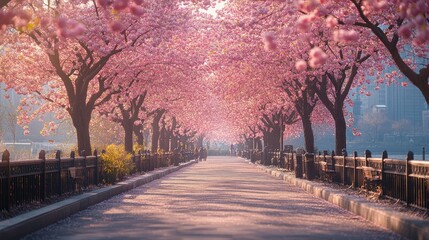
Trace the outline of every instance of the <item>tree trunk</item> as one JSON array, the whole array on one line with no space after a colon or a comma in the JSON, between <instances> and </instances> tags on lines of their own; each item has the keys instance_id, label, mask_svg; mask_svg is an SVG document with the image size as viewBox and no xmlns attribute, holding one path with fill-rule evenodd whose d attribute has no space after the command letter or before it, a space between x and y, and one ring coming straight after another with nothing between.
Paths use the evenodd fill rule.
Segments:
<instances>
[{"instance_id":1,"label":"tree trunk","mask_svg":"<svg viewBox=\"0 0 429 240\"><path fill-rule=\"evenodd\" d=\"M160 132L159 128L158 123L153 122L152 125L152 146L151 151L153 152L157 152L158 148L158 143Z\"/></svg>"},{"instance_id":2,"label":"tree trunk","mask_svg":"<svg viewBox=\"0 0 429 240\"><path fill-rule=\"evenodd\" d=\"M90 130L89 132L90 114L87 113L88 110L84 104L80 106L76 104L73 109L75 110L71 113L72 122L76 130L77 138L78 150L78 154L81 155L84 150L86 155L91 155Z\"/></svg>"},{"instance_id":3,"label":"tree trunk","mask_svg":"<svg viewBox=\"0 0 429 240\"><path fill-rule=\"evenodd\" d=\"M265 145L269 151L270 151L274 150L279 149L279 140L280 136L278 131L274 130L270 132L264 132L264 139Z\"/></svg>"},{"instance_id":4,"label":"tree trunk","mask_svg":"<svg viewBox=\"0 0 429 240\"><path fill-rule=\"evenodd\" d=\"M168 135L166 130L163 126L160 132L159 144L159 148L164 151L168 151L169 143Z\"/></svg>"},{"instance_id":5,"label":"tree trunk","mask_svg":"<svg viewBox=\"0 0 429 240\"><path fill-rule=\"evenodd\" d=\"M346 124L343 113L341 110L339 113L338 111L334 119L335 121L335 131L336 145L336 149L335 151L336 155L341 155L342 151L342 149L345 149L346 147Z\"/></svg>"},{"instance_id":6,"label":"tree trunk","mask_svg":"<svg viewBox=\"0 0 429 240\"><path fill-rule=\"evenodd\" d=\"M259 137L255 139L255 141L256 145L255 143L256 149L257 149L261 151L262 151L262 144L261 137L260 139Z\"/></svg>"},{"instance_id":7,"label":"tree trunk","mask_svg":"<svg viewBox=\"0 0 429 240\"><path fill-rule=\"evenodd\" d=\"M264 131L263 134L262 139L264 144L264 148L268 147L268 138L269 140L268 132Z\"/></svg>"},{"instance_id":8,"label":"tree trunk","mask_svg":"<svg viewBox=\"0 0 429 240\"><path fill-rule=\"evenodd\" d=\"M306 152L313 153L314 153L315 149L314 144L314 136L312 128L312 124L311 121L310 116L303 115L301 118L303 126L304 133L305 145Z\"/></svg>"},{"instance_id":9,"label":"tree trunk","mask_svg":"<svg viewBox=\"0 0 429 240\"><path fill-rule=\"evenodd\" d=\"M144 145L143 127L143 126L144 125L140 124L138 125L133 127L134 135L136 136L137 140L137 144L140 146Z\"/></svg>"},{"instance_id":10,"label":"tree trunk","mask_svg":"<svg viewBox=\"0 0 429 240\"><path fill-rule=\"evenodd\" d=\"M124 142L125 146L125 151L130 153L133 152L133 122L125 121L124 119L121 124L123 127L125 134Z\"/></svg>"},{"instance_id":11,"label":"tree trunk","mask_svg":"<svg viewBox=\"0 0 429 240\"><path fill-rule=\"evenodd\" d=\"M177 136L172 136L171 139L171 151L174 151L177 147L178 149L178 140Z\"/></svg>"},{"instance_id":12,"label":"tree trunk","mask_svg":"<svg viewBox=\"0 0 429 240\"><path fill-rule=\"evenodd\" d=\"M201 136L197 138L196 148L200 148L203 147L203 142L204 138L205 137Z\"/></svg>"},{"instance_id":13,"label":"tree trunk","mask_svg":"<svg viewBox=\"0 0 429 240\"><path fill-rule=\"evenodd\" d=\"M174 147L173 149L174 133L173 135L172 131L168 131L168 129L166 133L168 141L167 142L167 150L165 151L173 151Z\"/></svg>"},{"instance_id":14,"label":"tree trunk","mask_svg":"<svg viewBox=\"0 0 429 240\"><path fill-rule=\"evenodd\" d=\"M154 117L152 124L152 146L151 151L153 152L157 152L158 150L158 146L160 134L160 128L159 123L162 117L162 116L165 112L165 110L158 110Z\"/></svg>"},{"instance_id":15,"label":"tree trunk","mask_svg":"<svg viewBox=\"0 0 429 240\"><path fill-rule=\"evenodd\" d=\"M275 150L279 150L280 148L280 130L281 130L279 125L276 125L274 128L272 133L271 134L271 145L272 145L271 149Z\"/></svg>"}]
</instances>

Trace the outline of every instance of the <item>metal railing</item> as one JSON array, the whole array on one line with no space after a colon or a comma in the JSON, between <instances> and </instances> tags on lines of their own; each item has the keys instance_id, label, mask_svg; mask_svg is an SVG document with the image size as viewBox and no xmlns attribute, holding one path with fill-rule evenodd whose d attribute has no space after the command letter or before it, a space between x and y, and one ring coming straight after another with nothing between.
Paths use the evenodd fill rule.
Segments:
<instances>
[{"instance_id":1,"label":"metal railing","mask_svg":"<svg viewBox=\"0 0 429 240\"><path fill-rule=\"evenodd\" d=\"M365 151L365 156L359 158L356 152L351 156L335 156L334 153L328 154L327 152L311 155L292 153L282 153L273 151L268 153L265 160L270 164L291 171L295 171L296 177L303 177L311 180L315 178L325 180L322 165L325 164L334 165L335 173L330 181L346 185L350 185L356 188L364 186L364 175L363 168L370 167L381 177L381 195L390 198L398 200L408 205L423 209L429 209L429 161L413 160L413 153L409 152L405 160L395 159L389 159L386 151L383 153L381 158L373 158L370 151ZM250 153L244 151L242 157L249 158ZM262 157L260 152L257 159L262 161Z\"/></svg>"},{"instance_id":2,"label":"metal railing","mask_svg":"<svg viewBox=\"0 0 429 240\"><path fill-rule=\"evenodd\" d=\"M8 210L21 205L36 202L42 202L47 199L66 194L76 192L76 179L79 179L79 187L86 188L92 185L97 185L103 182L103 162L96 150L92 156L85 156L85 153L78 157L72 151L69 157L63 158L58 150L54 159L46 159L46 153L42 150L39 154L39 159L19 161L10 161L10 155L7 150L3 152L2 159L0 163L0 210ZM178 164L193 159L193 153L185 152L174 154L169 152L161 154L152 154L148 151L133 154L132 159L134 167L131 173L152 171L157 168Z\"/></svg>"}]
</instances>

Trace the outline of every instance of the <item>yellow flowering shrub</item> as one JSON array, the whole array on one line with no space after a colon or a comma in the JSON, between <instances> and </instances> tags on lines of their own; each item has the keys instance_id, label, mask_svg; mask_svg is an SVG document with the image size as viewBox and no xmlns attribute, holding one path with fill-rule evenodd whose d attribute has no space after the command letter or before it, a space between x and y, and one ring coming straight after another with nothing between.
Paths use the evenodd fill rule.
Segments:
<instances>
[{"instance_id":1,"label":"yellow flowering shrub","mask_svg":"<svg viewBox=\"0 0 429 240\"><path fill-rule=\"evenodd\" d=\"M134 143L133 146L133 151L137 154L139 150L142 151L144 151L144 145L139 145L138 143Z\"/></svg>"},{"instance_id":2,"label":"yellow flowering shrub","mask_svg":"<svg viewBox=\"0 0 429 240\"><path fill-rule=\"evenodd\" d=\"M134 163L132 161L132 155L126 152L123 145L117 145L111 144L106 147L105 152L100 155L102 160L103 172L103 180L107 183L113 183L119 180L123 179L123 177L127 175L131 172L134 167Z\"/></svg>"}]
</instances>

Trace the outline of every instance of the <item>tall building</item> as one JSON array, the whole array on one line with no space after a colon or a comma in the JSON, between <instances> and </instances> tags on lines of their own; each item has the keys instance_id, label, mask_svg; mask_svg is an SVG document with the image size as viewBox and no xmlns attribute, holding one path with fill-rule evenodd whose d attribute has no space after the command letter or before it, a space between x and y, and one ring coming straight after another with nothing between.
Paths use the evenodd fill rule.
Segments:
<instances>
[{"instance_id":1,"label":"tall building","mask_svg":"<svg viewBox=\"0 0 429 240\"><path fill-rule=\"evenodd\" d=\"M423 127L423 111L427 110L428 106L426 102L418 88L417 88L405 79L402 79L403 82L407 82L408 86L404 87L400 85L393 85L387 88L387 100L386 104L388 108L388 115L389 119L396 121L407 120L411 123L412 129L414 133Z\"/></svg>"},{"instance_id":2,"label":"tall building","mask_svg":"<svg viewBox=\"0 0 429 240\"><path fill-rule=\"evenodd\" d=\"M402 84L380 85L378 90L374 90L374 86L368 86L367 89L371 91L371 95L367 96L358 93L359 97L355 94L352 98L355 103L353 111L355 116L355 123L359 130L363 133L362 137L355 138L356 141L368 140L372 140L384 145L380 145L380 151L383 147L392 151L402 152L410 150L420 152L422 146L429 146L429 108L420 90L405 79L402 79L397 82L407 82L408 84L405 88ZM375 112L383 112L386 119L377 125L374 118L379 118ZM367 122L368 118L364 121L366 114L374 114L368 119L374 119ZM361 101L361 108L355 105ZM365 141L359 145L355 145L358 147L365 143Z\"/></svg>"},{"instance_id":3,"label":"tall building","mask_svg":"<svg viewBox=\"0 0 429 240\"><path fill-rule=\"evenodd\" d=\"M423 112L422 121L423 125L423 129L424 133L428 134L429 136L429 110L424 110Z\"/></svg>"},{"instance_id":4,"label":"tall building","mask_svg":"<svg viewBox=\"0 0 429 240\"><path fill-rule=\"evenodd\" d=\"M380 85L378 86L378 90L376 90L376 86L372 81L367 87L367 91L370 92L370 96L363 95L359 93L359 89L357 89L355 95L359 96L361 103L362 110L362 114L365 114L365 112L371 110L374 106L379 105L387 105L387 88L389 88L385 85Z\"/></svg>"},{"instance_id":5,"label":"tall building","mask_svg":"<svg viewBox=\"0 0 429 240\"><path fill-rule=\"evenodd\" d=\"M387 100L386 104L388 107L388 116L391 120L398 121L406 120L411 124L410 134L415 135L421 135L425 136L426 135L420 131L424 129L425 110L429 109L427 104L419 89L412 84L405 76L401 79L397 79L399 84L394 84L387 88ZM428 60L429 55L424 58L417 57L410 48L409 57L418 65L425 66L429 63ZM390 67L386 70L390 72L394 70L398 71L396 67ZM404 52L404 57L408 52ZM403 84L406 85L404 88Z\"/></svg>"},{"instance_id":6,"label":"tall building","mask_svg":"<svg viewBox=\"0 0 429 240\"><path fill-rule=\"evenodd\" d=\"M384 84L380 85L378 90L375 90L375 86L373 82L366 87L371 94L372 95L368 96L363 95L359 97L362 104L361 111L363 115L378 105L385 105L388 119L393 122L401 121L405 121L409 122L412 128L410 133L415 134L424 127L429 128L429 127L424 125L428 120L424 120L428 117L428 113L424 114L424 110L428 110L428 106L424 98L418 88L416 87L404 77L403 79L398 79L398 83L392 84L389 86ZM402 82L408 83L406 87L402 86ZM356 101L356 97L352 98ZM391 69L387 71L393 70Z\"/></svg>"}]
</instances>

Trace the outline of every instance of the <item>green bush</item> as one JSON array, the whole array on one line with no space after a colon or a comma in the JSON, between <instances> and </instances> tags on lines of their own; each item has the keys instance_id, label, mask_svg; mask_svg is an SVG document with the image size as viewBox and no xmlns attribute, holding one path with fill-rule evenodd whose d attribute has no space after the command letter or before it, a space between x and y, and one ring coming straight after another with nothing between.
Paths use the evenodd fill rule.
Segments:
<instances>
[{"instance_id":1,"label":"green bush","mask_svg":"<svg viewBox=\"0 0 429 240\"><path fill-rule=\"evenodd\" d=\"M126 152L123 145L117 145L111 144L106 147L105 152L101 154L102 163L103 169L103 180L107 183L113 183L117 181L122 179L131 172L134 167L134 163L132 161L132 155Z\"/></svg>"}]
</instances>

